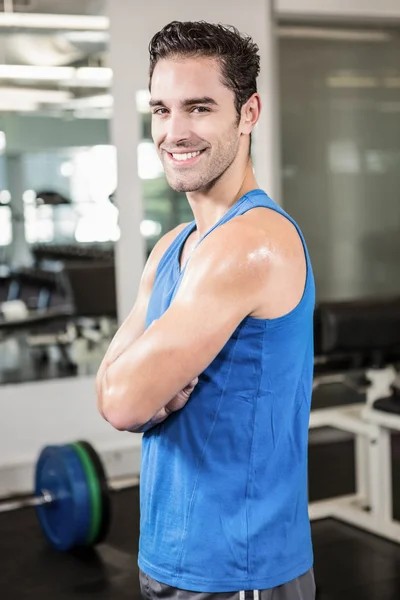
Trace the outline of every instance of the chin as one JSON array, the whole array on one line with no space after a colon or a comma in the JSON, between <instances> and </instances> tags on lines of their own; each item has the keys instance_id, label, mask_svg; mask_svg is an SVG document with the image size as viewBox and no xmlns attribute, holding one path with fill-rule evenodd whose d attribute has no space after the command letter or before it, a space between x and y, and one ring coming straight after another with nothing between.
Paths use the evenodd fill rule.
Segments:
<instances>
[{"instance_id":1,"label":"chin","mask_svg":"<svg viewBox=\"0 0 400 600\"><path fill-rule=\"evenodd\" d=\"M181 181L171 180L167 178L167 182L174 191L182 193L194 192L198 191L204 187L204 186L198 183L186 181Z\"/></svg>"}]
</instances>

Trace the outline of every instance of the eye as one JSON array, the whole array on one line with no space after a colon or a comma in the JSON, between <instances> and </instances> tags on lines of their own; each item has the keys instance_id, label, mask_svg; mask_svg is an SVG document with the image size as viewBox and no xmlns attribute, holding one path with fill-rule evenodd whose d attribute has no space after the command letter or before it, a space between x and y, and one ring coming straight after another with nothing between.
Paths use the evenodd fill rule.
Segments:
<instances>
[{"instance_id":1,"label":"eye","mask_svg":"<svg viewBox=\"0 0 400 600\"><path fill-rule=\"evenodd\" d=\"M210 110L206 107L202 106L198 106L193 108L193 112L196 111L198 111L200 113L206 112L210 112Z\"/></svg>"},{"instance_id":2,"label":"eye","mask_svg":"<svg viewBox=\"0 0 400 600\"><path fill-rule=\"evenodd\" d=\"M159 116L166 114L167 110L168 109L160 107L155 109L152 114L155 115L161 115ZM163 111L165 112L162 112Z\"/></svg>"}]
</instances>

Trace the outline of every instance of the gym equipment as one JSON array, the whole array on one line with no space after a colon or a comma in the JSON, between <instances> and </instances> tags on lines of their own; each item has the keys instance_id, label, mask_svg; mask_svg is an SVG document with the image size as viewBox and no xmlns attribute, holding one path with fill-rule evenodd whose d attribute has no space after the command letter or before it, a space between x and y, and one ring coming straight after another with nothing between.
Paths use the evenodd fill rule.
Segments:
<instances>
[{"instance_id":1,"label":"gym equipment","mask_svg":"<svg viewBox=\"0 0 400 600\"><path fill-rule=\"evenodd\" d=\"M36 465L35 474L34 496L18 500L0 503L0 513L25 507L35 507L38 519L45 537L54 549L64 552L81 546L93 547L106 539L111 519L110 500L109 490L119 490L138 485L139 477L126 478L107 483L105 471L99 455L87 441L79 441L70 444L45 446L41 451Z\"/></svg>"},{"instance_id":2,"label":"gym equipment","mask_svg":"<svg viewBox=\"0 0 400 600\"><path fill-rule=\"evenodd\" d=\"M80 441L79 444L88 454L96 473L100 487L100 491L101 513L102 517L97 535L92 543L96 545L104 541L107 535L111 519L111 507L110 496L105 471L101 461L97 453L89 443L84 441Z\"/></svg>"},{"instance_id":3,"label":"gym equipment","mask_svg":"<svg viewBox=\"0 0 400 600\"><path fill-rule=\"evenodd\" d=\"M0 273L0 341L18 337L19 346L28 350L27 357L33 368L41 368L51 358L61 372L86 374L87 369L91 369L105 352L104 343L108 345L116 325L115 267L110 261L94 261L86 262L67 262L62 270L50 271L43 269L21 269ZM50 353L51 346L59 351L55 355Z\"/></svg>"},{"instance_id":4,"label":"gym equipment","mask_svg":"<svg viewBox=\"0 0 400 600\"><path fill-rule=\"evenodd\" d=\"M93 545L100 529L102 507L101 503L100 486L97 474L89 457L85 449L77 443L72 444L72 446L77 453L83 467L87 482L90 500L91 512L89 524L85 531L85 536L84 543L89 546Z\"/></svg>"},{"instance_id":5,"label":"gym equipment","mask_svg":"<svg viewBox=\"0 0 400 600\"><path fill-rule=\"evenodd\" d=\"M391 430L400 430L400 396L399 392L400 350L400 298L374 299L321 304L317 308L315 318L316 346L314 389L320 385L339 382L357 389L366 395L366 402L311 411L310 428L331 427L353 434L355 438L356 493L348 496L331 498L309 504L310 519L335 518L390 540L400 542L400 524L393 519L392 500L392 477L390 435Z\"/></svg>"},{"instance_id":6,"label":"gym equipment","mask_svg":"<svg viewBox=\"0 0 400 600\"><path fill-rule=\"evenodd\" d=\"M93 521L92 516L93 509L91 496L85 471L79 456L73 446L48 446L41 453L36 467L35 484L35 494L37 498L43 497L43 503L36 505L37 515L45 536L56 549L64 551L73 547L86 544L88 533Z\"/></svg>"}]
</instances>

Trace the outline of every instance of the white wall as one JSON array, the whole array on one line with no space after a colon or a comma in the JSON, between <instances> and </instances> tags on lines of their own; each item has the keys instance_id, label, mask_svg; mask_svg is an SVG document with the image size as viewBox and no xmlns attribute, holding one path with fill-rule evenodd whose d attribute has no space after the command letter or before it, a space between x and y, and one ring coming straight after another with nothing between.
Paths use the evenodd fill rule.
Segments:
<instances>
[{"instance_id":1,"label":"white wall","mask_svg":"<svg viewBox=\"0 0 400 600\"><path fill-rule=\"evenodd\" d=\"M32 489L34 463L41 448L46 445L64 443L84 439L92 443L101 454L110 477L129 474L139 473L139 452L141 436L124 432L118 432L103 420L97 412L93 378L81 377L43 382L11 385L2 385L0 389L1 420L0 425L0 496L10 495L14 493L28 491Z\"/></svg>"}]
</instances>

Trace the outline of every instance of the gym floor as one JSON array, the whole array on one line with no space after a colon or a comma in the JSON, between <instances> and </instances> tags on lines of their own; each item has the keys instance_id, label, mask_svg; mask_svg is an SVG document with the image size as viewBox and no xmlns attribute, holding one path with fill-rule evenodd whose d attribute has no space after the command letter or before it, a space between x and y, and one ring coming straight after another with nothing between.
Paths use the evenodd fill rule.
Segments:
<instances>
[{"instance_id":1,"label":"gym floor","mask_svg":"<svg viewBox=\"0 0 400 600\"><path fill-rule=\"evenodd\" d=\"M92 550L87 550L66 554L57 553L48 547L38 526L34 509L24 509L14 512L0 514L0 551L2 559L2 572L0 587L2 597L8 600L42 599L63 600L95 598L99 600L141 599L138 580L137 553L139 530L139 489L133 488L112 494L112 523L107 542ZM400 546L333 520L324 520L312 524L315 559L315 573L319 600L398 600L400 596ZM353 493L354 489L354 448L352 439L336 431L310 431L309 468L311 501L335 494ZM400 435L395 435L392 441L394 468L394 514L400 520ZM321 406L331 403L325 391L323 398L316 395L315 402ZM355 401L347 396L346 401Z\"/></svg>"}]
</instances>

